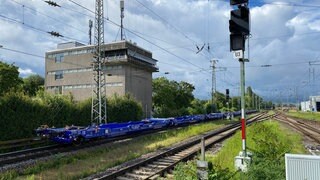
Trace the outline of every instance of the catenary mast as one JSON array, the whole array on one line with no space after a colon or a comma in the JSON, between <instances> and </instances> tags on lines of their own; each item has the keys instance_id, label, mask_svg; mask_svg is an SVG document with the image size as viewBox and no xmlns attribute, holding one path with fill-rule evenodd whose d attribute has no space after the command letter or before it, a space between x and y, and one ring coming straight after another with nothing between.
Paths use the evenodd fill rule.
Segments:
<instances>
[{"instance_id":1,"label":"catenary mast","mask_svg":"<svg viewBox=\"0 0 320 180\"><path fill-rule=\"evenodd\" d=\"M107 118L106 107L106 97L105 76L102 70L102 65L104 61L104 55L102 50L102 46L104 43L104 25L103 0L96 0L95 5L95 17L94 40L94 46L95 44L94 51L93 62L94 80L94 84L92 96L92 107L91 122L94 123L100 124L102 123L106 123Z\"/></svg>"}]
</instances>

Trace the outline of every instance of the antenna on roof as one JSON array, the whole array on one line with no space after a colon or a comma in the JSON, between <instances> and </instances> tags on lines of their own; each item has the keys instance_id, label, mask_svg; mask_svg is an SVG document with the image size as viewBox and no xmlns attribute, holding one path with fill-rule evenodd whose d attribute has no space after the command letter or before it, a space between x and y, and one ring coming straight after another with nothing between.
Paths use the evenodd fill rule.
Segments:
<instances>
[{"instance_id":1,"label":"antenna on roof","mask_svg":"<svg viewBox=\"0 0 320 180\"><path fill-rule=\"evenodd\" d=\"M93 44L92 43L92 33L93 21L91 20L89 20L89 45Z\"/></svg>"},{"instance_id":2,"label":"antenna on roof","mask_svg":"<svg viewBox=\"0 0 320 180\"><path fill-rule=\"evenodd\" d=\"M121 20L121 40L124 40L123 23L124 13L124 0L120 0L120 6L121 16L120 14Z\"/></svg>"}]
</instances>

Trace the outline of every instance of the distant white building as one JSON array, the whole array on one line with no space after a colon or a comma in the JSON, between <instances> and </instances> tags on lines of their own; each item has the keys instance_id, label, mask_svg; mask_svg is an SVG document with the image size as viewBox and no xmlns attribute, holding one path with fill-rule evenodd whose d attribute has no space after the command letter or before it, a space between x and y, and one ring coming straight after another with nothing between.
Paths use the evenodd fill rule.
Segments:
<instances>
[{"instance_id":1,"label":"distant white building","mask_svg":"<svg viewBox=\"0 0 320 180\"><path fill-rule=\"evenodd\" d=\"M305 112L310 111L311 111L310 106L310 101L305 101L301 102L301 111Z\"/></svg>"},{"instance_id":2,"label":"distant white building","mask_svg":"<svg viewBox=\"0 0 320 180\"><path fill-rule=\"evenodd\" d=\"M309 99L309 101L307 101L301 102L301 111L305 112L308 111L319 112L320 110L320 96L310 96Z\"/></svg>"}]
</instances>

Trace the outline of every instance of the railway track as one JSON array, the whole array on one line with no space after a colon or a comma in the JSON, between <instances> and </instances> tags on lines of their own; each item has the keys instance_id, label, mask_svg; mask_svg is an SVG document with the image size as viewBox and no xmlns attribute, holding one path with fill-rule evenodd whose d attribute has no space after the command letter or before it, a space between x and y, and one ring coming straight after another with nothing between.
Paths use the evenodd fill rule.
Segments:
<instances>
[{"instance_id":1,"label":"railway track","mask_svg":"<svg viewBox=\"0 0 320 180\"><path fill-rule=\"evenodd\" d=\"M293 128L300 132L306 136L310 138L316 142L320 144L320 130L309 124L304 122L304 121L292 118L290 118L283 114L280 113L276 115L275 118L276 119L282 122L287 124Z\"/></svg>"},{"instance_id":2,"label":"railway track","mask_svg":"<svg viewBox=\"0 0 320 180\"><path fill-rule=\"evenodd\" d=\"M0 171L4 166L8 166L25 162L30 160L34 160L45 157L61 153L72 152L87 148L92 148L90 147L98 146L103 144L112 143L116 141L125 140L125 139L143 135L165 130L166 129L160 129L156 131L145 131L138 134L121 136L119 137L110 138L106 139L102 139L90 142L83 144L80 146L64 146L55 144L41 147L27 149L0 154ZM178 128L176 127L171 127L169 128L165 128L167 129Z\"/></svg>"},{"instance_id":3,"label":"railway track","mask_svg":"<svg viewBox=\"0 0 320 180\"><path fill-rule=\"evenodd\" d=\"M42 147L34 148L6 153L0 154L0 172L2 167L10 165L22 163L30 160L34 160L45 157L62 153L72 152L87 148L92 148L90 147L98 146L104 144L111 143L133 137L130 135L128 136L124 136L106 139L103 139L84 144L80 146L75 146L69 145L65 146L57 144Z\"/></svg>"},{"instance_id":4,"label":"railway track","mask_svg":"<svg viewBox=\"0 0 320 180\"><path fill-rule=\"evenodd\" d=\"M117 169L113 171L100 174L95 176L89 177L89 179L107 179L105 180L114 179L124 180L141 179L156 179L162 176L167 172L171 170L180 162L185 161L192 158L199 152L200 148L199 144L202 137L205 139L206 148L207 148L219 142L220 142L234 134L240 127L240 123L236 123L225 127L218 130L213 131L197 137L190 141L181 144L175 147L170 148L158 154L133 164L120 169ZM272 116L262 113L248 120L247 125L257 121L266 119Z\"/></svg>"},{"instance_id":5,"label":"railway track","mask_svg":"<svg viewBox=\"0 0 320 180\"><path fill-rule=\"evenodd\" d=\"M15 140L5 141L0 141L0 152L3 153L14 151L21 150L34 147L42 146L50 144L47 139L42 139L35 137L37 138L28 138Z\"/></svg>"}]
</instances>

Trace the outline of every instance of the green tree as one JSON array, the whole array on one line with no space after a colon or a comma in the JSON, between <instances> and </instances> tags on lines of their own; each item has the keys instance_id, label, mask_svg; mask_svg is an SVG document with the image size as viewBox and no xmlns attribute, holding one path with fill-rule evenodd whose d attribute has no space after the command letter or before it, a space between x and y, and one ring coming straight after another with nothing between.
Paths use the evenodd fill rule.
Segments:
<instances>
[{"instance_id":1,"label":"green tree","mask_svg":"<svg viewBox=\"0 0 320 180\"><path fill-rule=\"evenodd\" d=\"M226 107L226 98L225 94L221 93L217 91L215 94L215 98L214 98L216 103L217 109L217 111L220 111Z\"/></svg>"},{"instance_id":2,"label":"green tree","mask_svg":"<svg viewBox=\"0 0 320 180\"><path fill-rule=\"evenodd\" d=\"M241 109L240 104L240 97L238 96L234 97L232 97L231 100L231 104L230 108L232 105L232 110L235 111L240 110Z\"/></svg>"},{"instance_id":3,"label":"green tree","mask_svg":"<svg viewBox=\"0 0 320 180\"><path fill-rule=\"evenodd\" d=\"M193 85L186 82L180 81L182 82L170 81L164 77L160 77L153 80L153 108L155 113L154 116L161 117L166 117L184 115L188 113L188 109L187 108L191 106L191 103L193 99L194 101L193 90L195 89Z\"/></svg>"},{"instance_id":4,"label":"green tree","mask_svg":"<svg viewBox=\"0 0 320 180\"><path fill-rule=\"evenodd\" d=\"M192 106L188 108L188 113L191 114L206 114L206 105L207 101L197 99L193 99L195 100L192 100L191 105Z\"/></svg>"},{"instance_id":5,"label":"green tree","mask_svg":"<svg viewBox=\"0 0 320 180\"><path fill-rule=\"evenodd\" d=\"M108 122L121 122L134 121L141 120L141 119L143 115L142 105L135 100L134 97L129 94L127 94L124 96L119 96L115 93L113 96L107 99L107 116Z\"/></svg>"},{"instance_id":6,"label":"green tree","mask_svg":"<svg viewBox=\"0 0 320 180\"><path fill-rule=\"evenodd\" d=\"M12 90L16 91L17 90L21 87L22 81L20 77L19 79L19 74L18 67L12 64L11 65L4 62L0 61L0 96Z\"/></svg>"},{"instance_id":7,"label":"green tree","mask_svg":"<svg viewBox=\"0 0 320 180\"><path fill-rule=\"evenodd\" d=\"M23 79L23 89L26 95L33 96L35 96L38 90L42 87L43 87L44 83L44 78L39 75L31 75Z\"/></svg>"}]
</instances>

